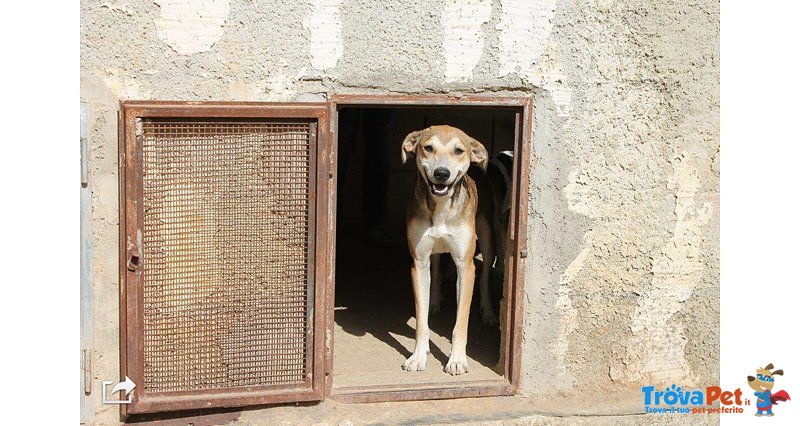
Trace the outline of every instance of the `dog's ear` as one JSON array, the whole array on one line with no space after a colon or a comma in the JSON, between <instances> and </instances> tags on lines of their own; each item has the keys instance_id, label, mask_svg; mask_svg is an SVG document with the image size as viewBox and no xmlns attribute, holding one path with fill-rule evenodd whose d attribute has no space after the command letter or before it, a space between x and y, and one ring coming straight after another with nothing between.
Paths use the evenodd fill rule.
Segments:
<instances>
[{"instance_id":1,"label":"dog's ear","mask_svg":"<svg viewBox=\"0 0 800 426\"><path fill-rule=\"evenodd\" d=\"M478 141L473 138L469 137L468 141L470 148L471 154L470 161L476 163L481 169L485 171L487 167L488 163L488 153L485 147Z\"/></svg>"},{"instance_id":2,"label":"dog's ear","mask_svg":"<svg viewBox=\"0 0 800 426\"><path fill-rule=\"evenodd\" d=\"M779 369L774 371L770 374L775 375L784 375L784 373L782 369Z\"/></svg>"},{"instance_id":3,"label":"dog's ear","mask_svg":"<svg viewBox=\"0 0 800 426\"><path fill-rule=\"evenodd\" d=\"M415 153L422 131L415 131L408 134L404 140L402 144L401 157L402 163L405 164L407 160L409 155L415 155Z\"/></svg>"},{"instance_id":4,"label":"dog's ear","mask_svg":"<svg viewBox=\"0 0 800 426\"><path fill-rule=\"evenodd\" d=\"M770 363L763 369L767 370L771 370L774 367L772 363Z\"/></svg>"}]
</instances>

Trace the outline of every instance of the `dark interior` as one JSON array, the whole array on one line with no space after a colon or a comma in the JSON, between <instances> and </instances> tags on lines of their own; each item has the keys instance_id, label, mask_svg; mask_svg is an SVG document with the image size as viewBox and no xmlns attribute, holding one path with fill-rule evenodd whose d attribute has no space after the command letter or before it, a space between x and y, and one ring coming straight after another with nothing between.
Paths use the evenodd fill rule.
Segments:
<instances>
[{"instance_id":1,"label":"dark interior","mask_svg":"<svg viewBox=\"0 0 800 426\"><path fill-rule=\"evenodd\" d=\"M338 388L355 386L501 379L502 369L498 366L500 347L500 328L483 326L478 308L479 294L476 282L471 311L467 354L470 359L470 373L454 377L442 371L450 352L450 338L455 319L455 269L447 255L442 256L443 300L440 313L429 318L432 335L428 368L423 372L404 372L400 366L413 347L414 329L414 306L410 275L411 260L405 236L406 207L412 194L417 171L412 159L404 166L400 160L401 142L408 133L436 124L447 124L459 128L482 143L491 155L513 148L515 110L506 108L430 107L423 108L345 107L339 109L338 124L339 161L336 260L334 386ZM495 306L499 305L503 290L502 276L494 275L491 287ZM477 271L483 266L476 260Z\"/></svg>"}]
</instances>

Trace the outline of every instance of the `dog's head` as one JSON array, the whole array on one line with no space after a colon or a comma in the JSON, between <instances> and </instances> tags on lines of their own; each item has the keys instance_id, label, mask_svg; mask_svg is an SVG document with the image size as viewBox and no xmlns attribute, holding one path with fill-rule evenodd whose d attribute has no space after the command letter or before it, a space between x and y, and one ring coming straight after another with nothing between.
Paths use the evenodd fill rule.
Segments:
<instances>
[{"instance_id":1,"label":"dog's head","mask_svg":"<svg viewBox=\"0 0 800 426\"><path fill-rule=\"evenodd\" d=\"M770 371L774 368L772 363L763 368L756 369L757 377L747 376L748 384L752 389L761 392L772 389L774 385L774 375L783 375L783 370L778 370Z\"/></svg>"},{"instance_id":2,"label":"dog's head","mask_svg":"<svg viewBox=\"0 0 800 426\"><path fill-rule=\"evenodd\" d=\"M448 196L452 194L453 186L463 178L472 163L476 164L485 171L488 159L488 152L482 144L459 129L450 126L440 125L409 133L402 143L401 157L404 164L411 155L416 156L416 164L421 176L425 179L433 196Z\"/></svg>"}]
</instances>

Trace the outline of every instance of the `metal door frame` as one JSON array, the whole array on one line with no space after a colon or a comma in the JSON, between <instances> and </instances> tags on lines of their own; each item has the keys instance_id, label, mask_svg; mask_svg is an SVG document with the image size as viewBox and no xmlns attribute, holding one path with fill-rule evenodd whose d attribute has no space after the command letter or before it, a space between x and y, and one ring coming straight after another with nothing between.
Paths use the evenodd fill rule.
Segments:
<instances>
[{"instance_id":1,"label":"metal door frame","mask_svg":"<svg viewBox=\"0 0 800 426\"><path fill-rule=\"evenodd\" d=\"M363 386L341 389L333 389L333 353L335 273L336 221L336 201L337 193L336 180L332 178L329 203L331 207L328 220L329 254L328 264L332 271L328 281L326 331L330 343L326 346L326 395L343 402L363 402L396 401L514 395L519 391L521 372L521 348L524 307L524 294L525 272L522 260L527 257L528 192L530 171L530 151L533 121L533 101L531 96L512 96L508 97L485 95L456 96L442 95L399 95L345 94L332 96L330 102L331 144L330 177L336 173L338 150L338 111L340 106L373 107L478 107L490 109L509 108L515 110L515 152L513 164L513 182L509 231L511 250L507 253L504 294L508 295L501 337L501 358L504 362L504 379L448 383L429 383L417 385L385 385Z\"/></svg>"},{"instance_id":2,"label":"metal door frame","mask_svg":"<svg viewBox=\"0 0 800 426\"><path fill-rule=\"evenodd\" d=\"M133 403L121 405L122 415L218 407L233 407L251 405L320 400L325 397L325 352L326 284L330 278L329 249L329 196L330 175L329 170L329 107L324 103L171 102L136 101L123 101L120 105L119 141L120 241L120 382L129 376L138 386L133 390ZM160 392L142 393L144 372L144 330L142 269L130 261L135 255L141 259L142 247L141 235L143 220L142 156L141 141L136 134L137 121L142 118L308 118L317 121L316 145L310 140L310 199L316 201L315 206L310 205L314 216L309 218L309 245L314 244L308 260L314 287L314 304L311 314L312 363L310 380L303 386L252 386L192 391Z\"/></svg>"}]
</instances>

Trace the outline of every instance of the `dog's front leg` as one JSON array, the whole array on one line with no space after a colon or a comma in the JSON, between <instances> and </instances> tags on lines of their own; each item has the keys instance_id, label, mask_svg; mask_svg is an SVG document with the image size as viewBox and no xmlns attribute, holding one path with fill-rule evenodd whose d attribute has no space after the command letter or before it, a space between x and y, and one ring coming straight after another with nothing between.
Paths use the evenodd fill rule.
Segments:
<instances>
[{"instance_id":1,"label":"dog's front leg","mask_svg":"<svg viewBox=\"0 0 800 426\"><path fill-rule=\"evenodd\" d=\"M458 271L457 290L457 316L452 338L452 351L445 369L446 372L452 375L459 375L468 372L468 367L466 353L467 336L470 306L472 298L475 276L475 267L471 256L466 256L456 259L454 255L454 259Z\"/></svg>"},{"instance_id":2,"label":"dog's front leg","mask_svg":"<svg viewBox=\"0 0 800 426\"><path fill-rule=\"evenodd\" d=\"M428 316L430 297L430 256L423 256L415 259L411 271L413 291L414 293L416 313L416 332L415 347L413 353L404 363L402 367L407 371L422 371L426 368L429 349L429 344L430 332L428 326Z\"/></svg>"}]
</instances>

